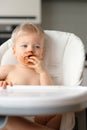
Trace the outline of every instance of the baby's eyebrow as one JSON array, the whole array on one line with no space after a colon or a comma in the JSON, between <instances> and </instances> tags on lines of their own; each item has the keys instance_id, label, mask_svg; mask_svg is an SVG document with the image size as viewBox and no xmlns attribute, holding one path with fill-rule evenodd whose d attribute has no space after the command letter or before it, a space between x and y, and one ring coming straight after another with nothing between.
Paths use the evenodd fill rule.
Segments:
<instances>
[{"instance_id":1,"label":"baby's eyebrow","mask_svg":"<svg viewBox=\"0 0 87 130\"><path fill-rule=\"evenodd\" d=\"M40 46L40 44L33 44L36 45Z\"/></svg>"}]
</instances>

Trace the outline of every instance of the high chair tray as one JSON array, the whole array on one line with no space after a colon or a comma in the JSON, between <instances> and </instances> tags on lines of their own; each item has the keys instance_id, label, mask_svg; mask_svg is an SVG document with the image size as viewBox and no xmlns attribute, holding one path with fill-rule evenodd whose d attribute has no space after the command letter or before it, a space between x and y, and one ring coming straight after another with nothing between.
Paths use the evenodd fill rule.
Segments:
<instances>
[{"instance_id":1,"label":"high chair tray","mask_svg":"<svg viewBox=\"0 0 87 130\"><path fill-rule=\"evenodd\" d=\"M87 87L76 86L74 87L52 86L28 86L24 85L24 86L17 85L12 87L8 86L5 90L0 87L0 115L34 115L56 113L60 113L72 111L77 111L82 109L86 107L87 107Z\"/></svg>"}]
</instances>

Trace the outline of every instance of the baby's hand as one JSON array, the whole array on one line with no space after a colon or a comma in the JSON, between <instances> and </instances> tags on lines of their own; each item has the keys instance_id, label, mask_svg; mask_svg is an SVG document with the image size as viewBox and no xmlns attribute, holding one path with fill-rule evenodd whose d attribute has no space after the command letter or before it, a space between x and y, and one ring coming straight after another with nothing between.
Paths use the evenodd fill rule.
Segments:
<instances>
[{"instance_id":1,"label":"baby's hand","mask_svg":"<svg viewBox=\"0 0 87 130\"><path fill-rule=\"evenodd\" d=\"M42 60L40 60L34 56L31 56L28 61L29 64L28 65L29 68L35 69L36 72L40 74L41 73L45 71L45 68Z\"/></svg>"},{"instance_id":2,"label":"baby's hand","mask_svg":"<svg viewBox=\"0 0 87 130\"><path fill-rule=\"evenodd\" d=\"M7 88L7 84L8 85L12 86L13 85L12 82L2 81L0 81L0 88L1 86L4 90L5 89Z\"/></svg>"}]
</instances>

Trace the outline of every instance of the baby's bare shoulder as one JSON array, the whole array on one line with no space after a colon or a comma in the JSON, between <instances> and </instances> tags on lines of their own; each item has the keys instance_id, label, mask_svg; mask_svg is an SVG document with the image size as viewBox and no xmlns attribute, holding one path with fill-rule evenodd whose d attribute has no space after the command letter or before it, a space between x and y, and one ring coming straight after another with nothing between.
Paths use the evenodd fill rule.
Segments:
<instances>
[{"instance_id":1,"label":"baby's bare shoulder","mask_svg":"<svg viewBox=\"0 0 87 130\"><path fill-rule=\"evenodd\" d=\"M12 71L15 67L15 65L9 65L11 64L7 65L4 65L0 66L0 71Z\"/></svg>"},{"instance_id":2,"label":"baby's bare shoulder","mask_svg":"<svg viewBox=\"0 0 87 130\"><path fill-rule=\"evenodd\" d=\"M4 66L0 66L0 80L5 79L8 74L13 70L14 70L15 66L16 65L2 65Z\"/></svg>"}]
</instances>

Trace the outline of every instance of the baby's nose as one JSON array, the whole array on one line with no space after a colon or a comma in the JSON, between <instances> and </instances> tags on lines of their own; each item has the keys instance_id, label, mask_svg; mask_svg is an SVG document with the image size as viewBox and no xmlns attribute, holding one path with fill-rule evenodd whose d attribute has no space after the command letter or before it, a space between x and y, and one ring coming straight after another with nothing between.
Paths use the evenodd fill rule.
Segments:
<instances>
[{"instance_id":1,"label":"baby's nose","mask_svg":"<svg viewBox=\"0 0 87 130\"><path fill-rule=\"evenodd\" d=\"M29 45L31 46L28 46L27 51L33 51L33 46Z\"/></svg>"}]
</instances>

